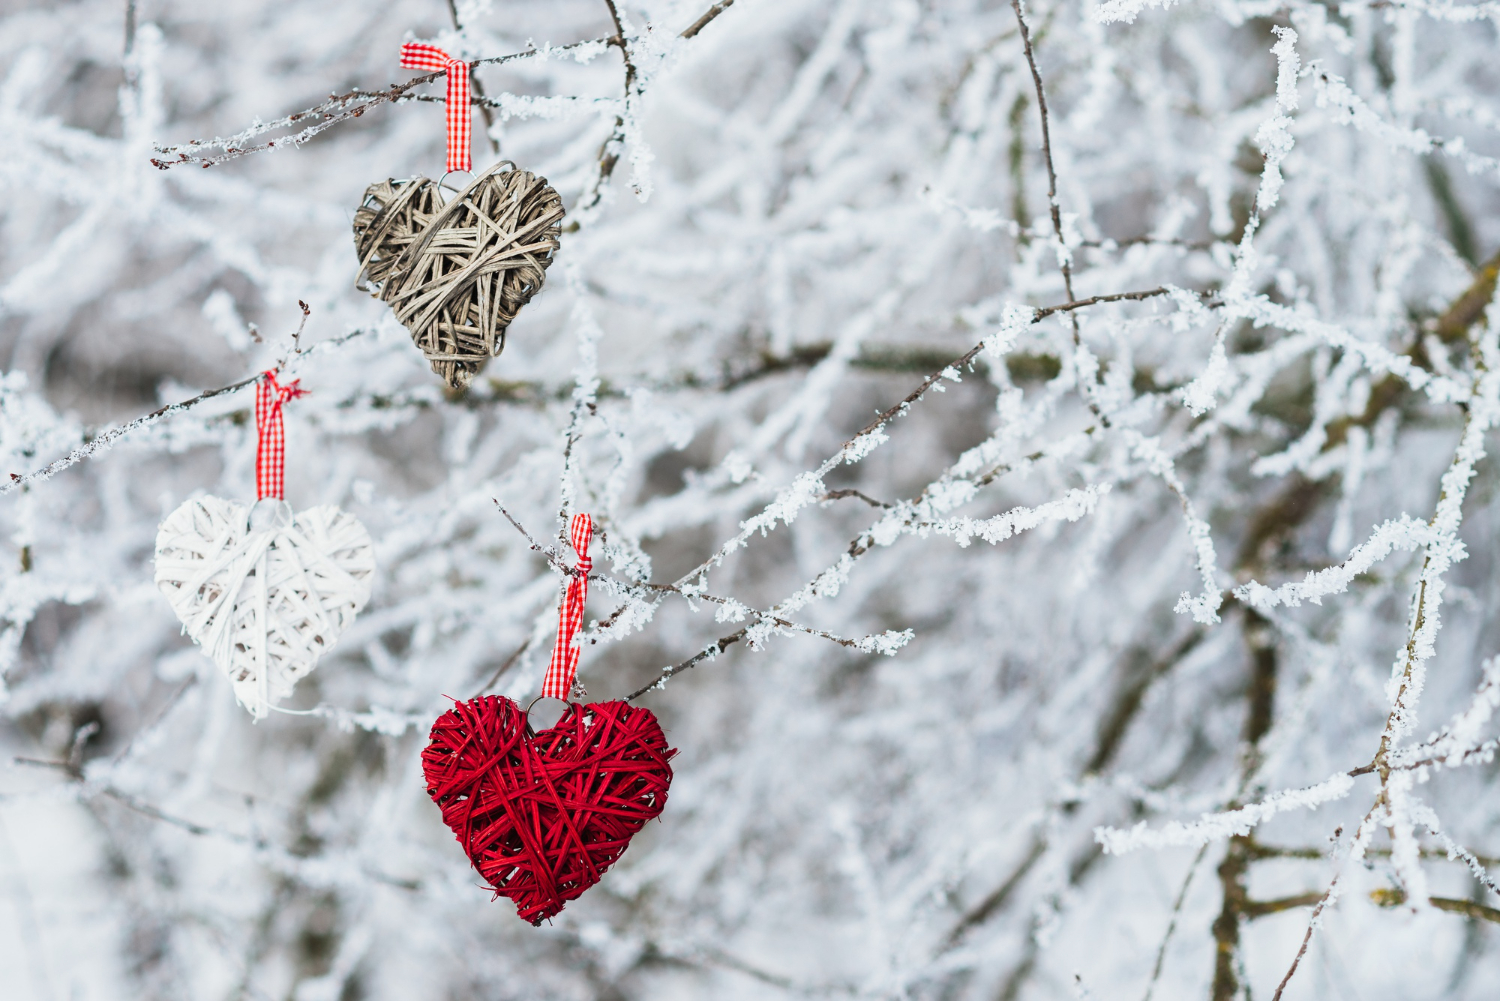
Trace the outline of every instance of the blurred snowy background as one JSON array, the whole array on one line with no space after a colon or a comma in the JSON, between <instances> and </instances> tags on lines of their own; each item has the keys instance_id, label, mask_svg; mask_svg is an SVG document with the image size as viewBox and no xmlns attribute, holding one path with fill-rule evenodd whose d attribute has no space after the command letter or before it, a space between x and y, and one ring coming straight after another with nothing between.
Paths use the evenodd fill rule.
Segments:
<instances>
[{"instance_id":1,"label":"blurred snowy background","mask_svg":"<svg viewBox=\"0 0 1500 1001\"><path fill-rule=\"evenodd\" d=\"M1495 272L1500 239L1500 4L1441 0L1037 3L1025 12L1046 101L1057 196L1054 226L1035 80L1013 5L995 0L650 0L610 9L604 0L5 1L0 4L0 473L24 477L131 417L254 374L287 355L305 300L312 313L289 370L312 394L288 406L288 500L343 505L372 531L380 565L372 603L288 705L313 714L251 721L151 583L157 522L195 491L253 500L251 390L229 393L141 428L53 475L11 481L0 506L0 993L10 1000L203 999L1272 998L1318 917L1286 999L1490 998L1500 970L1496 767L1500 469L1484 452L1498 407ZM714 652L644 697L680 750L669 805L601 884L540 930L485 891L424 793L417 756L447 696L535 694L550 646L560 580L495 509L497 499L539 538L556 537L559 508L592 512L608 538L595 566L618 579L695 584L738 605L592 592L581 676L593 699L621 697L710 647ZM506 157L551 179L571 213L557 262L483 378L448 397L384 306L353 288L352 212L372 181L442 171L442 106L387 102L310 140L212 166L152 167L157 147L237 133L347 91L404 81L397 48L414 37L472 59L600 40L477 68L491 125L476 110L475 165ZM945 368L938 383L876 432L850 438ZM1037 315L1030 309L1132 291L1152 295Z\"/></svg>"}]
</instances>

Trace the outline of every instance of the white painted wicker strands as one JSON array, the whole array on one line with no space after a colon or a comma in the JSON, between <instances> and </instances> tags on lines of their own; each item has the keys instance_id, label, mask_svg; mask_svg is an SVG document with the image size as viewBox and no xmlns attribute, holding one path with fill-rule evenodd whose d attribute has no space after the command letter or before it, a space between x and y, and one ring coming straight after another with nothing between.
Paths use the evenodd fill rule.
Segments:
<instances>
[{"instance_id":1,"label":"white painted wicker strands","mask_svg":"<svg viewBox=\"0 0 1500 1001\"><path fill-rule=\"evenodd\" d=\"M355 517L333 506L319 506L294 515L282 501L272 527L251 529L248 506L208 495L185 502L161 523L156 542L155 578L189 635L231 680L237 700L257 719L266 715L271 706L290 695L296 682L309 673L369 599L375 564L369 533Z\"/></svg>"}]
</instances>

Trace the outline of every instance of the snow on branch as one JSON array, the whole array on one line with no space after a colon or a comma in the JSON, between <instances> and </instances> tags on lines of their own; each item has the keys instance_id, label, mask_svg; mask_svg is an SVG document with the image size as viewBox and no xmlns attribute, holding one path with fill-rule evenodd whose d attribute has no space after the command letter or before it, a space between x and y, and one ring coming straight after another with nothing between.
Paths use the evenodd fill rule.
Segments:
<instances>
[{"instance_id":1,"label":"snow on branch","mask_svg":"<svg viewBox=\"0 0 1500 1001\"><path fill-rule=\"evenodd\" d=\"M1258 610L1267 611L1279 605L1294 607L1305 601L1320 605L1324 597L1344 592L1355 579L1396 550L1411 551L1431 545L1440 538L1439 533L1426 523L1403 515L1377 527L1368 539L1357 547L1343 563L1323 570L1308 572L1303 581L1285 584L1273 589L1253 580L1234 589L1235 596Z\"/></svg>"},{"instance_id":2,"label":"snow on branch","mask_svg":"<svg viewBox=\"0 0 1500 1001\"><path fill-rule=\"evenodd\" d=\"M962 548L966 548L975 537L994 546L1018 533L1033 529L1049 522L1062 521L1075 522L1093 512L1100 498L1109 492L1109 484L1100 484L1081 489L1070 490L1066 495L1033 508L1018 506L1002 514L983 519L961 518L914 522L908 530L921 537L931 534L949 536Z\"/></svg>"},{"instance_id":3,"label":"snow on branch","mask_svg":"<svg viewBox=\"0 0 1500 1001\"><path fill-rule=\"evenodd\" d=\"M1343 78L1314 63L1308 67L1313 79L1317 106L1335 109L1334 120L1377 136L1393 151L1403 151L1423 155L1436 151L1458 160L1472 174L1500 172L1500 160L1475 153L1468 149L1462 137L1450 139L1435 138L1420 128L1403 128L1387 122L1372 110L1346 83Z\"/></svg>"},{"instance_id":4,"label":"snow on branch","mask_svg":"<svg viewBox=\"0 0 1500 1001\"><path fill-rule=\"evenodd\" d=\"M1173 821L1153 830L1145 820L1126 830L1104 826L1095 829L1095 839L1108 854L1120 855L1146 848L1195 847L1214 841L1247 834L1261 823L1280 813L1300 809L1315 809L1325 803L1344 798L1353 788L1354 780L1348 773L1338 773L1321 783L1304 788L1287 790L1271 795L1259 803L1215 814L1204 814L1199 821L1188 823Z\"/></svg>"}]
</instances>

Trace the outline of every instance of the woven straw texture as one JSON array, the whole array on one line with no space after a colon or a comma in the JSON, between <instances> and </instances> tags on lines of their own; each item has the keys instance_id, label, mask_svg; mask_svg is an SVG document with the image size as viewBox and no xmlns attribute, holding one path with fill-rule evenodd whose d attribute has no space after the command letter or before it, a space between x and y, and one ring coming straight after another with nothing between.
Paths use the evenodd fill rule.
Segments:
<instances>
[{"instance_id":1,"label":"woven straw texture","mask_svg":"<svg viewBox=\"0 0 1500 1001\"><path fill-rule=\"evenodd\" d=\"M156 542L155 578L189 635L231 680L237 700L256 718L262 718L276 702L290 695L296 682L313 670L320 656L331 648L369 598L375 566L370 536L356 518L332 506L321 506L284 518L280 526L253 532L249 527L249 507L210 495L185 502L161 523Z\"/></svg>"},{"instance_id":2,"label":"woven straw texture","mask_svg":"<svg viewBox=\"0 0 1500 1001\"><path fill-rule=\"evenodd\" d=\"M480 875L516 905L518 917L535 925L553 916L599 880L645 823L662 813L673 774L668 761L674 755L653 713L620 701L570 706L554 727L532 734L525 713L508 698L487 696L459 704L436 720L422 760L428 791Z\"/></svg>"},{"instance_id":3,"label":"woven straw texture","mask_svg":"<svg viewBox=\"0 0 1500 1001\"><path fill-rule=\"evenodd\" d=\"M378 298L389 303L435 371L453 389L463 388L503 347L506 330L519 311L540 289L559 242L564 212L559 194L543 179L504 160L477 177L444 205L438 184L424 177L401 181L387 180L370 186L353 220L355 240L360 262L359 287L375 286Z\"/></svg>"}]
</instances>

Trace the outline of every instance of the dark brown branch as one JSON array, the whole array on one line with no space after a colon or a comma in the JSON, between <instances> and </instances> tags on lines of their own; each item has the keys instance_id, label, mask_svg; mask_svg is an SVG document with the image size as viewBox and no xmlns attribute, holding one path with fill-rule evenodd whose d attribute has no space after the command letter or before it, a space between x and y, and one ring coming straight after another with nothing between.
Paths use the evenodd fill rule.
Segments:
<instances>
[{"instance_id":1,"label":"dark brown branch","mask_svg":"<svg viewBox=\"0 0 1500 1001\"><path fill-rule=\"evenodd\" d=\"M1264 845L1252 838L1248 847L1249 857L1253 860L1269 858L1292 858L1310 860L1320 860L1326 857L1327 852L1314 848L1294 848Z\"/></svg>"},{"instance_id":2,"label":"dark brown branch","mask_svg":"<svg viewBox=\"0 0 1500 1001\"><path fill-rule=\"evenodd\" d=\"M963 915L950 931L938 951L939 954L950 950L959 943L968 931L982 924L1005 905L1025 877L1045 853L1047 842L1044 837L1036 837L1026 855L999 886Z\"/></svg>"},{"instance_id":3,"label":"dark brown branch","mask_svg":"<svg viewBox=\"0 0 1500 1001\"><path fill-rule=\"evenodd\" d=\"M1111 761L1130 723L1139 712L1145 687L1179 663L1200 641L1203 631L1195 630L1179 641L1163 657L1152 659L1147 653L1138 655L1152 665L1145 673L1144 683L1133 676L1138 672L1129 664L1126 669L1127 677L1099 724L1100 741L1095 753L1081 771L1080 780L1102 771ZM1038 835L1027 855L999 886L960 918L937 951L941 954L954 948L969 931L983 923L1005 906L1020 883L1044 854L1047 847L1046 838ZM1025 976L1027 971L1024 965L1012 975ZM1076 868L1076 876L1080 877L1087 868ZM1173 916L1180 909L1180 899ZM1098 856L1089 855L1090 861Z\"/></svg>"},{"instance_id":4,"label":"dark brown branch","mask_svg":"<svg viewBox=\"0 0 1500 1001\"><path fill-rule=\"evenodd\" d=\"M1481 297L1487 303L1494 290L1497 276L1500 272L1500 253L1480 270L1467 291L1455 301L1433 326L1433 330L1443 344L1457 343L1466 338L1469 330L1483 316L1483 307L1474 305ZM1369 764L1351 771L1351 775L1379 773L1382 786L1374 804L1361 822L1361 830L1387 803L1390 768L1388 761L1390 725L1389 720L1383 729L1380 745ZM1309 947L1313 933L1338 881L1337 875L1314 909L1297 952L1272 997L1272 1001L1280 1001L1290 980L1294 977ZM1365 413L1349 424L1371 425L1382 410L1397 405L1405 393L1401 385L1390 386L1391 376L1372 387ZM1406 356L1424 367L1431 365L1419 336ZM1420 624L1424 611L1426 581L1419 586L1413 611L1414 626ZM1332 447L1335 429L1331 424L1326 447ZM1408 652L1413 643L1408 635ZM1411 670L1408 656L1407 675ZM1341 438L1348 433L1345 427Z\"/></svg>"},{"instance_id":5,"label":"dark brown branch","mask_svg":"<svg viewBox=\"0 0 1500 1001\"><path fill-rule=\"evenodd\" d=\"M1435 908L1452 913L1458 913L1470 918L1488 921L1494 923L1500 924L1500 909L1493 908L1470 900L1436 897L1429 897L1429 903Z\"/></svg>"},{"instance_id":6,"label":"dark brown branch","mask_svg":"<svg viewBox=\"0 0 1500 1001\"><path fill-rule=\"evenodd\" d=\"M711 7L691 25L680 34L682 38L689 39L694 37L708 24L720 15L723 11L732 6L735 0L721 0Z\"/></svg>"},{"instance_id":7,"label":"dark brown branch","mask_svg":"<svg viewBox=\"0 0 1500 1001\"><path fill-rule=\"evenodd\" d=\"M1095 751L1083 769L1084 775L1095 775L1103 772L1113 760L1131 723L1139 711L1146 693L1154 682L1179 664L1201 641L1206 633L1199 627L1177 641L1164 655L1153 657L1148 649L1136 645L1126 652L1122 677L1110 707L1100 723Z\"/></svg>"},{"instance_id":8,"label":"dark brown branch","mask_svg":"<svg viewBox=\"0 0 1500 1001\"><path fill-rule=\"evenodd\" d=\"M1218 871L1222 895L1221 909L1211 928L1216 948L1211 994L1212 1001L1232 1001L1240 992L1236 963L1243 921L1252 916L1253 902L1248 898L1247 879L1249 866L1254 857L1255 843L1249 835L1236 835L1230 839ZM1273 625L1255 611L1247 609L1241 622L1241 629L1251 664L1240 771L1240 796L1247 790L1262 760L1260 744L1272 727L1279 666ZM1241 805L1237 797L1226 806L1233 810Z\"/></svg>"},{"instance_id":9,"label":"dark brown branch","mask_svg":"<svg viewBox=\"0 0 1500 1001\"><path fill-rule=\"evenodd\" d=\"M1472 900L1440 897L1428 897L1428 903L1437 909L1452 913L1458 913L1470 918L1500 923L1500 909L1489 907ZM1398 887L1377 889L1371 892L1370 897L1377 905L1388 908L1395 907L1408 903L1409 898L1405 890Z\"/></svg>"},{"instance_id":10,"label":"dark brown branch","mask_svg":"<svg viewBox=\"0 0 1500 1001\"><path fill-rule=\"evenodd\" d=\"M856 498L873 507L883 509L890 509L893 505L870 497L859 490L846 488L829 491L819 497L818 501L831 501L851 497Z\"/></svg>"},{"instance_id":11,"label":"dark brown branch","mask_svg":"<svg viewBox=\"0 0 1500 1001\"><path fill-rule=\"evenodd\" d=\"M1242 908L1242 914L1247 919L1253 919L1301 907L1315 906L1325 895L1321 892L1311 892L1265 901L1246 901Z\"/></svg>"}]
</instances>

